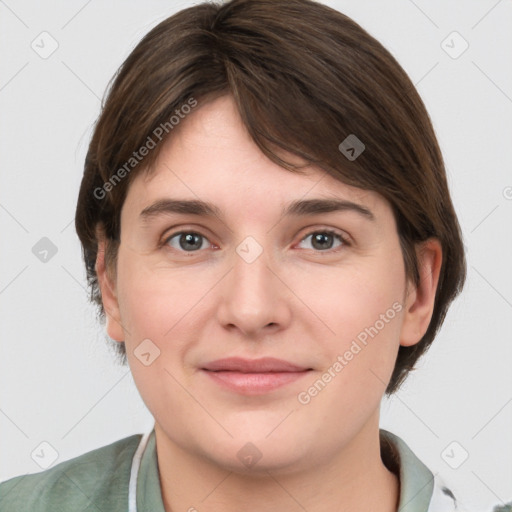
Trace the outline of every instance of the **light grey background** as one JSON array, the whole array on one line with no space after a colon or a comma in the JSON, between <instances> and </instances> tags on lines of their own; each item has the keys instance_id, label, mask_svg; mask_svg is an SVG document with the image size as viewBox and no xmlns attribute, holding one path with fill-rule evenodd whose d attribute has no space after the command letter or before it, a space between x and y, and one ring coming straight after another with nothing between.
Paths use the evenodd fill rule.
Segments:
<instances>
[{"instance_id":1,"label":"light grey background","mask_svg":"<svg viewBox=\"0 0 512 512\"><path fill-rule=\"evenodd\" d=\"M0 67L0 217L1 249L0 286L0 450L0 480L42 470L30 456L45 440L59 453L54 464L152 427L152 420L135 387L128 368L116 367L87 296L80 247L72 222L88 142L107 82L141 37L161 20L194 2L180 1L64 1L48 3L0 1L0 40L2 44ZM381 426L401 436L434 473L439 473L469 510L491 510L492 505L512 500L512 228L512 87L511 50L512 2L505 0L453 1L439 0L333 1L324 2L354 18L394 54L417 86L432 117L445 158L454 201L464 233L469 269L467 284L462 296L454 303L437 340L400 392L382 405ZM47 237L57 246L57 253L44 264L31 251L40 238ZM49 50L51 42L40 33L46 31L59 43L55 53L43 60L30 44ZM465 44L453 31L457 31L470 46L459 58L452 58ZM456 470L451 467L459 464L466 452L470 455Z\"/></svg>"}]
</instances>

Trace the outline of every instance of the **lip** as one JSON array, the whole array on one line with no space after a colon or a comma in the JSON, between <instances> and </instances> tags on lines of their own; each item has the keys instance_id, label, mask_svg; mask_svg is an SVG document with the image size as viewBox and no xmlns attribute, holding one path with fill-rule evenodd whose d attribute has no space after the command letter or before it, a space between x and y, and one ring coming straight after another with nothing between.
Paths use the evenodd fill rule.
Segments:
<instances>
[{"instance_id":1,"label":"lip","mask_svg":"<svg viewBox=\"0 0 512 512\"><path fill-rule=\"evenodd\" d=\"M312 368L296 365L287 361L271 357L267 357L256 359L248 359L237 357L231 357L229 358L219 359L208 363L204 365L203 369L211 371L233 371L245 373L257 373L280 372L301 372Z\"/></svg>"},{"instance_id":2,"label":"lip","mask_svg":"<svg viewBox=\"0 0 512 512\"><path fill-rule=\"evenodd\" d=\"M254 395L267 393L299 379L308 374L311 368L296 365L287 361L269 357L251 360L242 358L225 358L210 362L201 368L202 372L221 386L241 394Z\"/></svg>"}]
</instances>

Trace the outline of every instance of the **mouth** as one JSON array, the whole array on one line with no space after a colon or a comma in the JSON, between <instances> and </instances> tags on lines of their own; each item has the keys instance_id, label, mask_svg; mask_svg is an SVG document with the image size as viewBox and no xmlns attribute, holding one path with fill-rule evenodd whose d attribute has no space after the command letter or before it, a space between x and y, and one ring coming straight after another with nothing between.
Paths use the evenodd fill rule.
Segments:
<instances>
[{"instance_id":1,"label":"mouth","mask_svg":"<svg viewBox=\"0 0 512 512\"><path fill-rule=\"evenodd\" d=\"M242 394L255 395L267 393L306 376L313 369L275 358L264 358L252 360L240 358L225 358L208 363L201 369L203 373L223 388Z\"/></svg>"}]
</instances>

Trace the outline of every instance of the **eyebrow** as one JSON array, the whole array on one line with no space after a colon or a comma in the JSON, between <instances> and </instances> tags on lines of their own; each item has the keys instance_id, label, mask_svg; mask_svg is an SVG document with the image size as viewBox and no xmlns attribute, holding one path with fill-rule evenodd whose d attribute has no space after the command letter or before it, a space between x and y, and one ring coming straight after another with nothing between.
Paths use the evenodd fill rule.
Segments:
<instances>
[{"instance_id":1,"label":"eyebrow","mask_svg":"<svg viewBox=\"0 0 512 512\"><path fill-rule=\"evenodd\" d=\"M369 220L374 221L376 216L366 207L348 200L315 198L315 199L293 201L286 206L282 212L282 216L303 216L342 211L351 211L359 214ZM223 218L221 210L214 204L200 200L176 199L162 199L143 209L140 216L144 222L154 217L162 215L175 213L180 214L198 215L198 216Z\"/></svg>"}]
</instances>

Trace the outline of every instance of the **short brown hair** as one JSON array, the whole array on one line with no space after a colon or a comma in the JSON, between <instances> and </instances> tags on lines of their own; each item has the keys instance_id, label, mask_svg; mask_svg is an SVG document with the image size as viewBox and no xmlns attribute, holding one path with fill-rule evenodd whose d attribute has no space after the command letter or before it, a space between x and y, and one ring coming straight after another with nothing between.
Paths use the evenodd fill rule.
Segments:
<instances>
[{"instance_id":1,"label":"short brown hair","mask_svg":"<svg viewBox=\"0 0 512 512\"><path fill-rule=\"evenodd\" d=\"M379 193L391 204L397 225L407 276L417 285L419 277L415 248L419 242L435 236L442 244L443 258L432 318L427 331L419 343L410 347L400 346L394 370L385 393L391 394L397 390L418 359L431 344L444 319L449 305L465 284L466 266L461 231L450 197L443 160L428 113L412 82L390 53L354 21L337 11L311 0L234 0L221 4L206 2L183 10L161 22L142 39L113 77L90 143L76 211L76 229L82 245L91 297L99 306L99 317L105 319L95 267L98 249L97 227L102 227L107 242L106 265L115 269L120 230L120 213L131 180L142 170L149 172L153 167L165 140L172 135L171 117L192 99L200 104L225 94L233 96L244 124L258 147L273 161L292 172L301 172L301 167L281 159L284 149L347 184ZM340 143L351 133L363 142L366 148L357 159L348 159L339 149ZM156 143L140 165L126 166L137 150L151 140ZM121 362L126 365L125 343L115 343Z\"/></svg>"}]
</instances>

